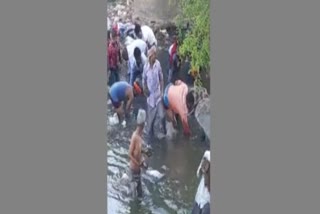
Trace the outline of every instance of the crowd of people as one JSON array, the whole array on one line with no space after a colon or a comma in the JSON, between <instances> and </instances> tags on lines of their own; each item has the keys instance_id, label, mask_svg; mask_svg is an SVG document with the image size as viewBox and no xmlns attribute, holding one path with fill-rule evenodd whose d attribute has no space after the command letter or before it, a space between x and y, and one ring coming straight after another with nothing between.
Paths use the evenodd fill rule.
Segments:
<instances>
[{"instance_id":1,"label":"crowd of people","mask_svg":"<svg viewBox=\"0 0 320 214\"><path fill-rule=\"evenodd\" d=\"M163 71L162 66L160 62L157 58L157 50L158 42L153 31L149 26L138 23L113 23L108 30L107 50L108 72L109 77L108 82L109 87L108 96L111 102L120 122L128 120L132 116L133 102L137 97L146 97L146 109L140 109L135 116L137 128L133 133L130 142L129 153L131 174L132 180L135 184L136 191L139 197L142 197L141 176L141 169L145 169L148 167L144 157L149 157L152 153L144 148L144 141L148 145L152 144L154 138L161 139L165 137L167 131L166 122L172 123L174 128L178 129L178 120L182 122L183 133L187 136L191 136L191 130L188 123L188 117L193 113L198 101L202 97L192 87L188 87L186 83L176 77L181 67L181 61L178 53L179 45L177 37L175 37L169 49L168 60L169 67L168 71ZM194 207L192 213L208 213L210 200L210 159L210 151L206 151L196 174L202 177L196 194ZM127 65L127 72L124 80L120 80L120 70L124 61ZM167 73L168 78L164 79L163 72Z\"/></svg>"}]
</instances>

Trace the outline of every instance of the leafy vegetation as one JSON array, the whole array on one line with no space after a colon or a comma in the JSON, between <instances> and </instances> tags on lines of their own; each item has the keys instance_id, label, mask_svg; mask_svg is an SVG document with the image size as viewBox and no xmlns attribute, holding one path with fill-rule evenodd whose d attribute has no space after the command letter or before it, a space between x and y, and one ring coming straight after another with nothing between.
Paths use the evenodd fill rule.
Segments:
<instances>
[{"instance_id":1,"label":"leafy vegetation","mask_svg":"<svg viewBox=\"0 0 320 214\"><path fill-rule=\"evenodd\" d=\"M210 72L210 0L178 0L180 5L181 12L177 18L177 22L179 34L180 45L179 49L179 53L183 58L188 57L191 61L191 68L190 72L195 78L195 85L201 85L200 72ZM190 26L186 29L186 23Z\"/></svg>"}]
</instances>

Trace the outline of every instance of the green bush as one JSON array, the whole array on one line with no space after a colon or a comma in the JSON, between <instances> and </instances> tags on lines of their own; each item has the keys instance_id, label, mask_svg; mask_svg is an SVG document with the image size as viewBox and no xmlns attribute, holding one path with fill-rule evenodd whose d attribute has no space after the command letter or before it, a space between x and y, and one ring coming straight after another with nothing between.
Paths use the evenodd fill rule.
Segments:
<instances>
[{"instance_id":1,"label":"green bush","mask_svg":"<svg viewBox=\"0 0 320 214\"><path fill-rule=\"evenodd\" d=\"M210 72L210 0L179 0L181 12L177 18L177 24L179 32L179 39L181 44L179 48L179 53L183 58L186 57L190 58L191 62L191 72L197 73L196 78L195 84L201 85L200 72ZM185 26L188 22L190 26L189 30L185 31Z\"/></svg>"}]
</instances>

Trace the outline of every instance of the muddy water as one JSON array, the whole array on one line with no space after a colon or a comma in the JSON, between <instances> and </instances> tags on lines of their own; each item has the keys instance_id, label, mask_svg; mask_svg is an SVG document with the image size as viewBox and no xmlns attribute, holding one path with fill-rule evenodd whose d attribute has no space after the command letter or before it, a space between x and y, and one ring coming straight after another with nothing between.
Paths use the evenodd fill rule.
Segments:
<instances>
[{"instance_id":1,"label":"muddy water","mask_svg":"<svg viewBox=\"0 0 320 214\"><path fill-rule=\"evenodd\" d=\"M198 124L192 116L189 121L193 135L189 138L184 137L180 130L177 136L170 140L166 139L159 141L155 140L152 146L154 154L148 160L149 168L157 170L165 175L164 179L156 182L149 178L143 173L142 183L143 187L144 197L142 201L138 201L125 193L123 185L119 182L121 177L129 168L129 159L128 155L129 141L132 133L135 128L134 121L127 121L127 125L124 129L121 125L112 126L107 124L107 188L107 213L116 214L124 214L128 213L137 214L147 214L152 213L156 214L177 213L190 213L192 208L199 180L196 176L196 171L205 149L209 149L209 143L202 140L202 133ZM165 79L167 78L168 62L168 56L167 52L169 44L165 44L158 52L158 59L161 63ZM189 81L186 75L188 69L186 64L178 76L185 81ZM149 5L152 0L134 0L134 4L142 3L144 1L141 11ZM158 11L155 18L162 18L167 11L158 5ZM140 98L133 103L137 107L145 107L145 98ZM112 105L108 105L107 112L107 119L113 115ZM122 70L121 80L125 80L126 69ZM170 1L169 0L155 1L164 5Z\"/></svg>"},{"instance_id":2,"label":"muddy water","mask_svg":"<svg viewBox=\"0 0 320 214\"><path fill-rule=\"evenodd\" d=\"M192 208L196 191L199 181L196 176L196 171L203 154L204 150L209 149L209 143L202 141L201 130L195 119L196 118L190 117L190 125L193 135L190 139L182 136L181 131L171 140L166 139L159 141L154 140L153 148L154 154L148 161L149 167L166 174L163 180L156 183L151 182L144 175L142 180L145 196L141 203L120 191L121 188L119 182L120 177L128 170L129 164L128 150L129 146L129 140L134 129L134 121L128 121L126 129L119 125L111 126L107 124L107 134L108 138L107 147L107 179L108 193L107 195L108 213L142 213L140 214L149 213L189 213ZM166 78L167 62L167 57L166 50L161 50L158 54L158 58L163 68L165 78ZM109 118L113 113L111 106L109 104L107 114ZM134 104L140 104L140 107L144 106L141 99Z\"/></svg>"}]
</instances>

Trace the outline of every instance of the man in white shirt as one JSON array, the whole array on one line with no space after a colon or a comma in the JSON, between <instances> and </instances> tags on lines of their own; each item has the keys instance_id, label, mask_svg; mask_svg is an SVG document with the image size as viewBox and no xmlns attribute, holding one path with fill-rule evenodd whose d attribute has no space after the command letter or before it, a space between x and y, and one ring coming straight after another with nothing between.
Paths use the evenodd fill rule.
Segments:
<instances>
[{"instance_id":1,"label":"man in white shirt","mask_svg":"<svg viewBox=\"0 0 320 214\"><path fill-rule=\"evenodd\" d=\"M157 47L157 40L152 29L149 26L145 25L141 26L138 24L135 25L135 29L134 31L137 37L143 40L147 43L149 49L153 46Z\"/></svg>"},{"instance_id":2,"label":"man in white shirt","mask_svg":"<svg viewBox=\"0 0 320 214\"><path fill-rule=\"evenodd\" d=\"M210 214L210 152L208 149L204 154L203 158L198 168L197 173L197 177L201 177L200 183L199 183L197 191L195 198L195 203L192 212L192 214Z\"/></svg>"},{"instance_id":3,"label":"man in white shirt","mask_svg":"<svg viewBox=\"0 0 320 214\"><path fill-rule=\"evenodd\" d=\"M127 48L128 54L128 58L129 58L133 55L134 51L134 50L137 46L140 50L142 54L143 53L145 56L147 53L147 46L146 42L141 39L134 39L136 40L132 40L128 45Z\"/></svg>"}]
</instances>

